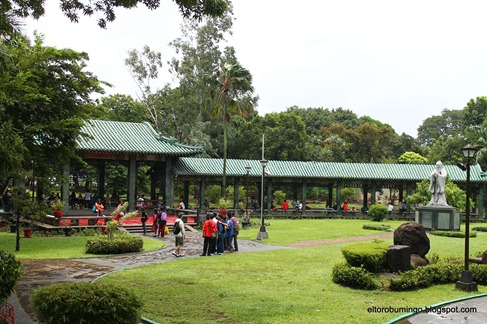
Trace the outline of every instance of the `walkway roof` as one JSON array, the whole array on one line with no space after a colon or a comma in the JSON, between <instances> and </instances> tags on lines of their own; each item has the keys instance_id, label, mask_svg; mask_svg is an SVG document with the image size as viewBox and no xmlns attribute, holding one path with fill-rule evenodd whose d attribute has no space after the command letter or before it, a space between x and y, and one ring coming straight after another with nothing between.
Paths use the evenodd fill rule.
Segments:
<instances>
[{"instance_id":1,"label":"walkway roof","mask_svg":"<svg viewBox=\"0 0 487 324\"><path fill-rule=\"evenodd\" d=\"M368 180L413 181L418 182L425 179L429 179L431 172L435 169L435 165L399 164L353 163L319 162L285 161L271 161L267 162L267 169L270 178L288 178L319 179ZM175 173L182 176L205 176L214 177L222 175L223 165L223 159L217 159L184 157L176 159L173 165ZM227 159L227 176L234 177L243 177L247 175L245 166L251 166L249 177L260 177L262 173L262 167L259 160L249 160ZM466 182L466 172L455 165L444 165L453 182ZM487 182L487 176L481 169L479 165L472 165L471 170L471 182Z\"/></svg>"},{"instance_id":2,"label":"walkway roof","mask_svg":"<svg viewBox=\"0 0 487 324\"><path fill-rule=\"evenodd\" d=\"M191 146L182 144L178 142L173 138L169 138L157 133L149 123L138 123L100 120L86 120L81 132L86 134L90 137L82 136L78 137L77 142L77 149L81 151L103 152L110 153L136 153L157 155L180 156L190 156L205 152L202 147Z\"/></svg>"}]
</instances>

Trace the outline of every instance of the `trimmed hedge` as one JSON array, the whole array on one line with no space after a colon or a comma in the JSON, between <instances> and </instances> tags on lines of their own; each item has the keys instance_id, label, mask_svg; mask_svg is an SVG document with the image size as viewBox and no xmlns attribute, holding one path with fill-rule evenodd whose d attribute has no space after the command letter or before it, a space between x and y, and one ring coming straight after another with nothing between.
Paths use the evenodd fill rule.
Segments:
<instances>
[{"instance_id":1,"label":"trimmed hedge","mask_svg":"<svg viewBox=\"0 0 487 324\"><path fill-rule=\"evenodd\" d=\"M387 231L392 231L392 229L390 225L382 224L364 224L363 227L363 229L370 230Z\"/></svg>"},{"instance_id":2,"label":"trimmed hedge","mask_svg":"<svg viewBox=\"0 0 487 324\"><path fill-rule=\"evenodd\" d=\"M0 304L10 296L13 289L18 280L19 280L22 273L22 269L21 262L17 260L14 255L3 250L0 250Z\"/></svg>"},{"instance_id":3,"label":"trimmed hedge","mask_svg":"<svg viewBox=\"0 0 487 324\"><path fill-rule=\"evenodd\" d=\"M370 205L368 212L368 216L369 215L372 221L374 221L378 222L382 221L388 212L387 207L388 206L380 204Z\"/></svg>"},{"instance_id":4,"label":"trimmed hedge","mask_svg":"<svg viewBox=\"0 0 487 324\"><path fill-rule=\"evenodd\" d=\"M382 242L362 242L343 247L342 252L348 264L354 267L362 267L367 270L371 272L376 273L383 271L386 267L386 259L387 249L390 244Z\"/></svg>"},{"instance_id":5,"label":"trimmed hedge","mask_svg":"<svg viewBox=\"0 0 487 324\"><path fill-rule=\"evenodd\" d=\"M487 227L473 227L472 230L475 231L483 232L487 232Z\"/></svg>"},{"instance_id":6,"label":"trimmed hedge","mask_svg":"<svg viewBox=\"0 0 487 324\"><path fill-rule=\"evenodd\" d=\"M460 238L465 238L465 232L455 231L445 231L437 230L439 231L433 231L428 233L432 235L433 235L449 237ZM470 232L469 235L469 237L473 238L477 237L477 233L475 232Z\"/></svg>"},{"instance_id":7,"label":"trimmed hedge","mask_svg":"<svg viewBox=\"0 0 487 324\"><path fill-rule=\"evenodd\" d=\"M374 290L378 288L378 285L374 279L374 275L365 269L361 267L353 267L346 263L338 263L333 267L332 274L332 278L333 282L349 287L358 289L369 290Z\"/></svg>"},{"instance_id":8,"label":"trimmed hedge","mask_svg":"<svg viewBox=\"0 0 487 324\"><path fill-rule=\"evenodd\" d=\"M132 236L128 235L118 235L111 239L104 236L91 239L86 242L86 253L97 254L120 254L125 253L138 252L142 250L143 246L143 241L141 237Z\"/></svg>"},{"instance_id":9,"label":"trimmed hedge","mask_svg":"<svg viewBox=\"0 0 487 324\"><path fill-rule=\"evenodd\" d=\"M390 290L395 291L399 291L412 290L420 288L425 288L437 284L453 283L459 280L463 268L461 264L445 263L437 264L421 267L402 273L400 278L394 279L390 279Z\"/></svg>"},{"instance_id":10,"label":"trimmed hedge","mask_svg":"<svg viewBox=\"0 0 487 324\"><path fill-rule=\"evenodd\" d=\"M68 283L59 283L39 288L34 291L31 300L38 320L42 323L54 324L63 323L107 323L134 324L140 322L140 310L142 303L134 293L123 287L98 283L70 282Z\"/></svg>"}]
</instances>

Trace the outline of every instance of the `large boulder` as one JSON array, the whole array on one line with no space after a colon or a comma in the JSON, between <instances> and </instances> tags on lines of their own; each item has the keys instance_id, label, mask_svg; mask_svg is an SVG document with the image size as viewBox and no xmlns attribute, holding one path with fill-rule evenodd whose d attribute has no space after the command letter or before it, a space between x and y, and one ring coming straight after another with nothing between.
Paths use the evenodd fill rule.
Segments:
<instances>
[{"instance_id":1,"label":"large boulder","mask_svg":"<svg viewBox=\"0 0 487 324\"><path fill-rule=\"evenodd\" d=\"M424 227L420 224L413 222L409 222L401 225L395 230L394 235L394 245L406 245L411 247L411 254L416 254L425 259L426 259L426 255L430 249L430 243L429 239L426 234Z\"/></svg>"}]
</instances>

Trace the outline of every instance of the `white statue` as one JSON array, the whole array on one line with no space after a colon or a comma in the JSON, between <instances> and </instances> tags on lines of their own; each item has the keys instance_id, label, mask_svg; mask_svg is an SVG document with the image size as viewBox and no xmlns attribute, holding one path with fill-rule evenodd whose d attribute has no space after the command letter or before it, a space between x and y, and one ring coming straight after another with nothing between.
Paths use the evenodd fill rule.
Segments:
<instances>
[{"instance_id":1,"label":"white statue","mask_svg":"<svg viewBox=\"0 0 487 324\"><path fill-rule=\"evenodd\" d=\"M430 185L429 190L432 194L432 196L429 205L448 206L446 198L445 188L447 175L447 172L443 165L441 161L437 161L435 170L431 173L430 178Z\"/></svg>"}]
</instances>

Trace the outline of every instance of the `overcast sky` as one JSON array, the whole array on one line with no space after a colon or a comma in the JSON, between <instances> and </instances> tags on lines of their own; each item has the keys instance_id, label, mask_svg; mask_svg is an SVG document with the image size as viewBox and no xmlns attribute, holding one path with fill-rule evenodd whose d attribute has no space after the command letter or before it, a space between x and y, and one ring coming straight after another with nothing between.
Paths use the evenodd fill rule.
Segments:
<instances>
[{"instance_id":1,"label":"overcast sky","mask_svg":"<svg viewBox=\"0 0 487 324\"><path fill-rule=\"evenodd\" d=\"M359 116L368 115L392 126L398 134L405 133L417 137L417 129L426 118L440 114L443 109L462 109L471 98L486 95L487 83L487 1L439 1L342 0L338 1L318 0L234 0L234 15L236 19L228 45L235 46L237 58L253 75L256 93L260 98L258 110L261 115L282 111L291 106L351 109ZM95 17L83 18L79 24L72 23L58 10L59 0L47 0L46 15L38 21L28 21L24 31L32 36L34 29L44 33L47 45L87 52L91 58L87 68L101 79L115 85L107 94L122 93L135 95L136 87L124 65L128 50L134 48L140 51L145 44L163 53L164 62L169 61L175 54L166 44L180 36L181 19L176 5L171 0L162 0L160 9L149 11L144 8L116 11L117 19L104 30L97 26ZM171 81L169 74L164 74L159 87Z\"/></svg>"}]
</instances>

